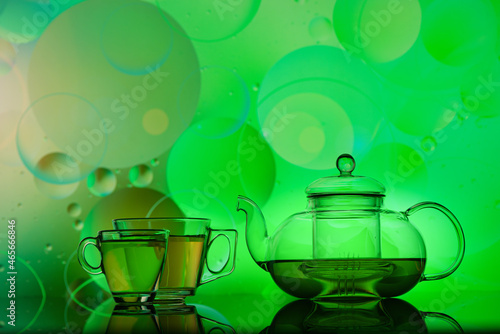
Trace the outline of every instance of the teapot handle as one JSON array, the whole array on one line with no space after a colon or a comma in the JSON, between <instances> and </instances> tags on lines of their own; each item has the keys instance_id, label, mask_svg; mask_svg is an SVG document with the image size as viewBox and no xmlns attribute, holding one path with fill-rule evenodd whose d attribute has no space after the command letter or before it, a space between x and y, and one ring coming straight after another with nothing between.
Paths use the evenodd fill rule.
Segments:
<instances>
[{"instance_id":1,"label":"teapot handle","mask_svg":"<svg viewBox=\"0 0 500 334\"><path fill-rule=\"evenodd\" d=\"M421 202L410 207L405 213L406 216L409 216L423 209L430 208L435 209L441 212L448 217L448 218L452 223L456 231L457 235L458 243L458 247L457 256L455 260L448 269L443 272L435 274L423 275L422 281L428 281L441 279L446 277L450 275L458 268L462 261L464 256L465 246L465 239L462 227L461 226L457 219L450 210L443 206L437 203L433 202Z\"/></svg>"}]
</instances>

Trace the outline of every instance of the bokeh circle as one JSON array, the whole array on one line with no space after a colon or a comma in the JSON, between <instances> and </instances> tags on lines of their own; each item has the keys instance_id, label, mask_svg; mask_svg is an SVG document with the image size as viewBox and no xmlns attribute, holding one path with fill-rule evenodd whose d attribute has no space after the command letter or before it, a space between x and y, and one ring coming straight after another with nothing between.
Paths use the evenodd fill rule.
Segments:
<instances>
[{"instance_id":1,"label":"bokeh circle","mask_svg":"<svg viewBox=\"0 0 500 334\"><path fill-rule=\"evenodd\" d=\"M52 94L35 101L24 113L18 125L16 141L19 155L24 164L33 175L42 180L50 183L61 184L73 183L81 180L88 176L101 162L106 151L107 141L107 133L103 125L102 117L93 104L81 97L73 94Z\"/></svg>"},{"instance_id":2,"label":"bokeh circle","mask_svg":"<svg viewBox=\"0 0 500 334\"><path fill-rule=\"evenodd\" d=\"M181 87L177 101L177 110L181 116L186 114L185 109L191 105L191 94L189 90L193 83L192 81L201 78L201 86L200 97L192 123L196 124L195 128L200 135L210 138L219 138L232 134L240 128L246 119L250 108L250 97L248 87L240 76L233 70L220 66L205 66L187 77ZM206 120L216 120L224 117L226 120L222 122L227 127L218 127L215 133L213 127L206 128L201 121ZM228 123L227 119L231 119L233 121ZM186 125L189 125L186 119Z\"/></svg>"},{"instance_id":3,"label":"bokeh circle","mask_svg":"<svg viewBox=\"0 0 500 334\"><path fill-rule=\"evenodd\" d=\"M193 40L199 41L210 42L218 41L226 39L239 33L250 23L257 12L260 5L260 0L249 1L237 0L199 0L195 2L188 1L160 0L146 0L149 2L155 2L158 8L172 16L184 29L176 31L182 34L184 34Z\"/></svg>"}]
</instances>

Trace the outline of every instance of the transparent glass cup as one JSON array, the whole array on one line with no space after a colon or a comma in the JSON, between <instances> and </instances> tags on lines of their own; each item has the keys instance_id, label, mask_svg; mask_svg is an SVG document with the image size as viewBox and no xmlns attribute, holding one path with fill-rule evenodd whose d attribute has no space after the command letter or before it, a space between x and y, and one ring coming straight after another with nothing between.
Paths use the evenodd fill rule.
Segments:
<instances>
[{"instance_id":1,"label":"transparent glass cup","mask_svg":"<svg viewBox=\"0 0 500 334\"><path fill-rule=\"evenodd\" d=\"M98 237L87 237L80 242L78 249L78 259L84 270L91 274L104 274L115 302L128 304L149 303L153 301L158 290L160 278L165 263L169 232L163 229L135 229L126 231L106 230L99 231ZM85 251L88 245L93 245L100 251L101 259L99 266L90 265L85 256Z\"/></svg>"},{"instance_id":2,"label":"transparent glass cup","mask_svg":"<svg viewBox=\"0 0 500 334\"><path fill-rule=\"evenodd\" d=\"M237 231L233 229L210 229L210 219L200 218L128 218L113 220L113 225L116 230L140 229L165 229L170 231L167 253L166 262L161 279L159 289L155 299L155 303L184 303L185 297L194 295L197 287L201 285L231 274L234 269L236 256ZM217 238L225 238L229 246L227 252L221 256L217 268L211 268L207 260L207 254Z\"/></svg>"}]
</instances>

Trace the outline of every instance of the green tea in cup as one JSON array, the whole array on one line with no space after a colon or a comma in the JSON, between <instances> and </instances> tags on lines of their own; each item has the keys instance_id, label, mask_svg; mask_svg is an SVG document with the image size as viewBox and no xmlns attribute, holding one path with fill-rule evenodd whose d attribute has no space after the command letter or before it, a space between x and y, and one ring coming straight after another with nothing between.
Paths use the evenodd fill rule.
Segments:
<instances>
[{"instance_id":1,"label":"green tea in cup","mask_svg":"<svg viewBox=\"0 0 500 334\"><path fill-rule=\"evenodd\" d=\"M104 273L114 300L118 303L151 303L158 290L161 275L165 262L169 230L148 230L137 230L115 231L111 230L99 231L97 238L90 237L83 239L79 245L78 256L80 263L85 270L92 274ZM100 252L102 259L100 265L96 267L88 263L85 257L85 249L90 244L94 245Z\"/></svg>"}]
</instances>

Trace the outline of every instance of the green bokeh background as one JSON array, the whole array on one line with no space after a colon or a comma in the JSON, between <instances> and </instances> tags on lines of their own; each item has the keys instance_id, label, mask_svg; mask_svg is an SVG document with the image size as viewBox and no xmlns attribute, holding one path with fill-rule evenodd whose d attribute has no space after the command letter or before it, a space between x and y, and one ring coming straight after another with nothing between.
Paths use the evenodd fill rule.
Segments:
<instances>
[{"instance_id":1,"label":"green bokeh background","mask_svg":"<svg viewBox=\"0 0 500 334\"><path fill-rule=\"evenodd\" d=\"M74 253L80 240L111 227L111 219L128 216L190 216L211 218L213 228L236 228L239 233L236 269L230 276L200 287L192 302L205 305L206 316L220 317L238 329L261 331L291 298L283 295L268 275L253 262L245 246L244 215L236 212L236 195L246 195L257 202L265 214L270 234L288 215L302 210L306 206L305 187L319 177L337 174L334 164L339 153L351 153L357 161L355 174L371 176L387 186L386 207L401 211L422 200L436 201L448 207L462 223L466 238L465 260L453 275L441 281L421 283L403 297L420 310L444 312L454 317L465 329L500 327L493 311L500 292L498 257L500 250L500 117L500 0L290 0L256 1L226 0L175 1L167 0L0 0L0 222L0 276L6 276L7 219L17 220L18 324L47 331L72 326L82 329L86 320L97 316L91 312L108 296L101 277L91 279L79 265ZM422 212L413 219L424 238L428 252L427 272L438 272L450 264L456 252L456 240L450 225L442 215ZM75 170L54 172L45 167L51 162L77 158L82 158ZM1 308L6 302L7 284L1 283ZM0 332L9 331L5 318L0 320Z\"/></svg>"}]
</instances>

